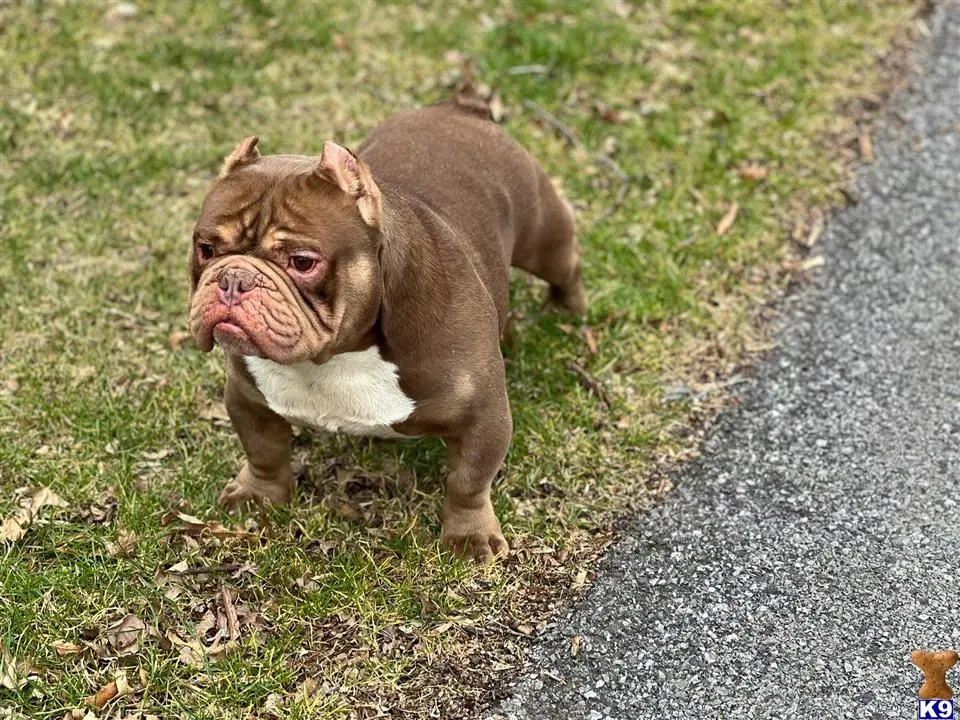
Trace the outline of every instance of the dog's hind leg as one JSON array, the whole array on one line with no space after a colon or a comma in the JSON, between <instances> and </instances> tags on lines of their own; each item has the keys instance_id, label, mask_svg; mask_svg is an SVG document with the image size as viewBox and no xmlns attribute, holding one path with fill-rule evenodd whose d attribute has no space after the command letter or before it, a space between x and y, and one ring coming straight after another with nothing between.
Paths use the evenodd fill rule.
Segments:
<instances>
[{"instance_id":1,"label":"dog's hind leg","mask_svg":"<svg viewBox=\"0 0 960 720\"><path fill-rule=\"evenodd\" d=\"M538 232L534 235L519 239L513 251L512 264L543 279L550 284L549 300L578 315L586 313L587 299L581 280L581 265L578 245L576 240L573 208L554 188L545 173L539 171L539 191L542 213L542 218Z\"/></svg>"}]
</instances>

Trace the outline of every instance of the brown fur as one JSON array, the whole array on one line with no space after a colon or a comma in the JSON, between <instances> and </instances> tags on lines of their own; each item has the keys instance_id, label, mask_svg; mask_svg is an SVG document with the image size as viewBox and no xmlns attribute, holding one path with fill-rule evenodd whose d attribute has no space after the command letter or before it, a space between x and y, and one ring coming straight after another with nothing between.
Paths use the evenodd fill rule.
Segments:
<instances>
[{"instance_id":1,"label":"brown fur","mask_svg":"<svg viewBox=\"0 0 960 720\"><path fill-rule=\"evenodd\" d=\"M445 545L480 559L508 552L490 500L491 483L506 454L512 430L499 338L506 321L510 264L527 270L550 282L552 297L577 314L586 311L572 214L537 162L478 109L476 97L465 91L446 103L395 115L382 124L354 154L328 142L320 159L300 156L260 156L255 138L248 138L232 153L203 205L190 258L192 280L191 329L201 348L209 351L216 340L228 352L226 406L246 452L247 464L222 493L220 502L232 507L250 501L288 502L292 493L289 423L269 409L240 356L259 355L281 363L324 362L336 354L377 345L384 359L398 365L401 389L417 404L412 415L392 428L405 436L436 435L447 442L450 462L446 501L441 512ZM305 251L318 258L309 279L290 271L290 253ZM216 255L204 259L212 244Z\"/></svg>"}]
</instances>

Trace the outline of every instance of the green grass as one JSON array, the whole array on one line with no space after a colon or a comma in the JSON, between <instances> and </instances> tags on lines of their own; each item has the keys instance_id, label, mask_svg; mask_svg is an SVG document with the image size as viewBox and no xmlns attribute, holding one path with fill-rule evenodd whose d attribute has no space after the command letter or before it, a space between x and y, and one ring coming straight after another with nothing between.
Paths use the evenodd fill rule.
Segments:
<instances>
[{"instance_id":1,"label":"green grass","mask_svg":"<svg viewBox=\"0 0 960 720\"><path fill-rule=\"evenodd\" d=\"M28 681L17 690L0 687L0 706L41 718L60 718L124 670L133 691L107 708L173 717L422 717L437 707L444 717L470 716L489 695L490 681L519 663L518 639L574 594L609 536L611 519L658 499L650 470L690 451L697 437L685 427L697 406L660 402L669 382L706 383L730 371L757 344L756 305L783 284L777 273L794 220L837 201L850 153L828 142L853 126L837 109L881 87L874 60L913 11L900 3L695 1L648 4L621 18L625 4L526 2L387 4L155 1L125 20L104 4L38 2L4 4L2 12L2 236L0 272L0 518L16 511L20 488L52 487L69 507L44 509L22 540L0 544L0 641ZM200 203L223 158L244 135L257 133L262 151L317 153L327 138L354 145L394 108L442 99L457 77L450 49L474 57L478 79L500 94L507 111L505 127L541 160L578 208L596 354L589 351L581 328L539 311L543 287L518 273L512 286L515 322L505 354L516 430L495 501L514 553L504 566L479 568L456 562L436 547L443 455L439 442L391 443L300 434L295 454L304 467L298 504L243 520L240 538L192 534L169 515L176 510L234 526L214 504L218 491L239 466L240 448L231 430L215 418L224 380L220 359L179 342L186 323L186 252ZM224 613L222 587L231 587L241 614L239 645L224 653L206 651L205 617ZM105 649L109 624L132 612L150 631L131 655L111 660ZM525 99L552 112L583 141L577 150L536 120ZM607 219L619 182L595 154L615 145L614 160L631 179L625 202ZM575 359L609 390L614 409L603 407L567 367ZM177 577L165 571L183 561L188 568L225 564L234 570ZM737 168L757 162L769 171L762 181L744 180ZM729 233L714 230L732 201L741 208ZM54 642L77 643L83 652L60 656ZM136 537L128 554L111 547L121 537ZM546 72L516 74L515 67L533 65Z\"/></svg>"}]
</instances>

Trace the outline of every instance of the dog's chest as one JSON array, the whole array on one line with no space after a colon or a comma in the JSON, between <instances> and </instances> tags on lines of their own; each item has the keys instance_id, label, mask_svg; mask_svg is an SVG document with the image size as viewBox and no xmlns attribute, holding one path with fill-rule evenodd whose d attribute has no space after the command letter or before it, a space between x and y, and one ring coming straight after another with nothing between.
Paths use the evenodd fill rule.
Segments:
<instances>
[{"instance_id":1,"label":"dog's chest","mask_svg":"<svg viewBox=\"0 0 960 720\"><path fill-rule=\"evenodd\" d=\"M378 347L374 346L363 351L344 353L334 356L324 364L303 363L291 365L282 365L258 357L246 357L246 364L258 388L273 411L294 423L309 425L326 431L383 437L403 437L390 426L408 418L414 410L414 402L400 389L397 365L383 360Z\"/></svg>"}]
</instances>

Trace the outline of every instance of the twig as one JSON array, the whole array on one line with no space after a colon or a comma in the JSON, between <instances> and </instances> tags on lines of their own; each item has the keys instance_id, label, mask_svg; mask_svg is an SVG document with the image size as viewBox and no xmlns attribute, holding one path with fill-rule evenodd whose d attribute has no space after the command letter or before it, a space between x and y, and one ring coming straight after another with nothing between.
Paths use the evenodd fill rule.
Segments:
<instances>
[{"instance_id":1,"label":"twig","mask_svg":"<svg viewBox=\"0 0 960 720\"><path fill-rule=\"evenodd\" d=\"M615 160L601 153L590 153L595 163L604 167L617 177L619 185L613 204L609 207L591 224L590 229L592 229L606 220L619 210L625 200L631 180L630 176L626 174ZM572 147L577 148L582 146L581 142L571 130L554 115L536 103L530 100L524 100L523 105L534 113L537 118L554 129L563 136Z\"/></svg>"},{"instance_id":2,"label":"twig","mask_svg":"<svg viewBox=\"0 0 960 720\"><path fill-rule=\"evenodd\" d=\"M629 188L629 178L625 176L620 179L618 191L613 203L597 218L591 224L590 229L592 229L605 221L615 213L622 206Z\"/></svg>"},{"instance_id":3,"label":"twig","mask_svg":"<svg viewBox=\"0 0 960 720\"><path fill-rule=\"evenodd\" d=\"M600 153L595 153L593 156L597 163L604 166L617 176L621 181L626 182L630 180L629 176L628 176L612 158Z\"/></svg>"},{"instance_id":4,"label":"twig","mask_svg":"<svg viewBox=\"0 0 960 720\"><path fill-rule=\"evenodd\" d=\"M520 637L527 638L530 636L522 633L502 622L495 620L494 619L493 624L498 626L512 634Z\"/></svg>"},{"instance_id":5,"label":"twig","mask_svg":"<svg viewBox=\"0 0 960 720\"><path fill-rule=\"evenodd\" d=\"M523 105L530 110L543 122L550 126L562 135L572 147L580 147L581 143L574 133L555 116L551 113L536 103L530 100L524 100Z\"/></svg>"},{"instance_id":6,"label":"twig","mask_svg":"<svg viewBox=\"0 0 960 720\"><path fill-rule=\"evenodd\" d=\"M226 619L228 635L230 641L237 641L239 637L237 613L231 597L231 591L226 587L221 588L221 596L224 608Z\"/></svg>"},{"instance_id":7,"label":"twig","mask_svg":"<svg viewBox=\"0 0 960 720\"><path fill-rule=\"evenodd\" d=\"M569 361L568 366L578 377L583 387L594 394L608 409L612 409L612 403L607 392L600 382L591 376L584 367L575 361Z\"/></svg>"},{"instance_id":8,"label":"twig","mask_svg":"<svg viewBox=\"0 0 960 720\"><path fill-rule=\"evenodd\" d=\"M178 575L187 575L206 574L218 572L234 572L242 568L242 564L233 563L226 564L189 568L179 571L168 572L169 574Z\"/></svg>"},{"instance_id":9,"label":"twig","mask_svg":"<svg viewBox=\"0 0 960 720\"><path fill-rule=\"evenodd\" d=\"M507 71L508 74L513 75L538 74L546 74L550 72L550 67L540 64L536 64L534 65L523 65L510 67Z\"/></svg>"}]
</instances>

